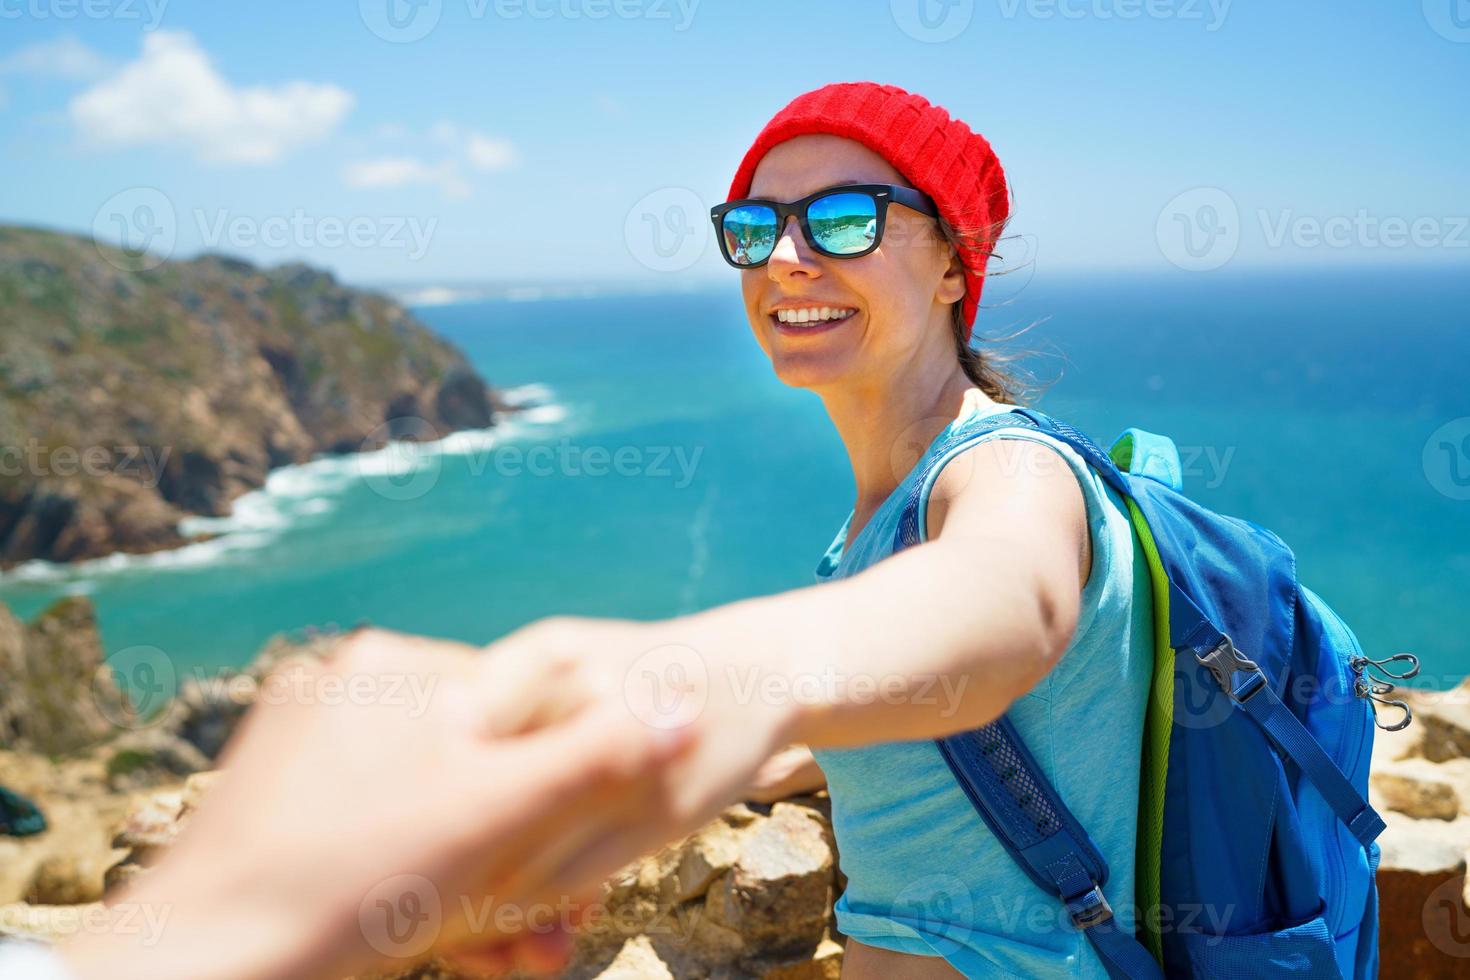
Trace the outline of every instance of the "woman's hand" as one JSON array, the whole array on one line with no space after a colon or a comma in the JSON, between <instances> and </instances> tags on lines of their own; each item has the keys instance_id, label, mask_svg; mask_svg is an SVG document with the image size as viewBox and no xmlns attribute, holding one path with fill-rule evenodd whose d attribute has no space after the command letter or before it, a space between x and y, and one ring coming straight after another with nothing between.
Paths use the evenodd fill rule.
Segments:
<instances>
[{"instance_id":1,"label":"woman's hand","mask_svg":"<svg viewBox=\"0 0 1470 980\"><path fill-rule=\"evenodd\" d=\"M759 650L740 647L738 635L713 636L693 617L651 623L560 617L530 624L489 647L480 666L483 695L492 708L486 716L491 734L501 737L533 731L594 705L614 707L619 725L642 731L685 731L691 742L688 751L667 770L661 789L668 806L648 805L639 820L630 822L621 836L607 841L607 851L630 856L649 851L696 828L743 795L760 769L779 748L789 743L802 706L784 681L784 670L765 662ZM725 651L740 649L739 659Z\"/></svg>"},{"instance_id":2,"label":"woman's hand","mask_svg":"<svg viewBox=\"0 0 1470 980\"><path fill-rule=\"evenodd\" d=\"M607 842L627 839L645 807L658 812L668 784L661 768L683 749L679 732L630 723L619 702L579 702L533 733L492 735L475 651L468 647L377 632L354 633L328 661L294 661L280 666L262 686L260 698L222 757L222 775L161 863L110 904L163 923L152 943L125 929L80 936L62 951L80 978L191 980L341 976L387 962L402 967L432 952L457 951L461 963L481 968L555 969L565 949L565 933L604 877L638 853Z\"/></svg>"},{"instance_id":3,"label":"woman's hand","mask_svg":"<svg viewBox=\"0 0 1470 980\"><path fill-rule=\"evenodd\" d=\"M809 749L803 745L792 745L780 751L761 766L751 786L745 794L747 799L761 803L770 803L796 796L815 792L826 787L825 776Z\"/></svg>"}]
</instances>

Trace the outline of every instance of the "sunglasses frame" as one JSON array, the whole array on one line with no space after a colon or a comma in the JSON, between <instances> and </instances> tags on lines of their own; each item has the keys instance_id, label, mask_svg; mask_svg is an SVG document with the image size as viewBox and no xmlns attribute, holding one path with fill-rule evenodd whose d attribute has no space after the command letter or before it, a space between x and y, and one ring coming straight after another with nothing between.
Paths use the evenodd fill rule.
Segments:
<instances>
[{"instance_id":1,"label":"sunglasses frame","mask_svg":"<svg viewBox=\"0 0 1470 980\"><path fill-rule=\"evenodd\" d=\"M742 270L760 268L769 261L769 255L759 262L748 264L738 263L732 259L722 227L725 213L740 207L761 206L774 210L777 216L777 240L783 234L788 218L796 217L807 245L820 255L838 259L858 258L871 253L881 244L886 224L887 209L890 203L896 203L931 217L938 217L938 210L932 199L916 189L900 185L872 183L834 185L817 191L799 200L787 203L766 199L747 198L727 202L711 208L710 215L722 255L729 266ZM823 198L843 193L856 193L870 196L874 201L876 219L874 241L860 252L832 252L822 247L816 240L808 221L810 205Z\"/></svg>"}]
</instances>

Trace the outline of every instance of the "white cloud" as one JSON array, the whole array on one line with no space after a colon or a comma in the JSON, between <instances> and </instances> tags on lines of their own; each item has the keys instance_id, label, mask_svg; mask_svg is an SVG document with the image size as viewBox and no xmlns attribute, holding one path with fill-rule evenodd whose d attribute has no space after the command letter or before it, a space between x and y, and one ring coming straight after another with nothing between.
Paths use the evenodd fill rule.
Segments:
<instances>
[{"instance_id":1,"label":"white cloud","mask_svg":"<svg viewBox=\"0 0 1470 980\"><path fill-rule=\"evenodd\" d=\"M477 169L487 171L506 169L516 163L517 155L514 146L508 141L493 139L472 133L467 144L466 151L471 164Z\"/></svg>"},{"instance_id":2,"label":"white cloud","mask_svg":"<svg viewBox=\"0 0 1470 980\"><path fill-rule=\"evenodd\" d=\"M460 199L468 196L470 189L461 176L457 162L450 161L437 165L431 165L415 157L388 157L354 163L345 168L344 178L349 187L360 189L388 189L419 185L438 186L447 198Z\"/></svg>"},{"instance_id":3,"label":"white cloud","mask_svg":"<svg viewBox=\"0 0 1470 980\"><path fill-rule=\"evenodd\" d=\"M273 162L295 148L328 135L354 103L353 95L334 85L295 81L273 86L234 87L222 77L191 35L183 32L157 31L145 37L141 57L77 96L70 105L70 115L84 139L104 146L160 145L189 147L203 161L254 164Z\"/></svg>"},{"instance_id":4,"label":"white cloud","mask_svg":"<svg viewBox=\"0 0 1470 980\"><path fill-rule=\"evenodd\" d=\"M419 139L420 143L444 145L448 154L440 162L432 164L416 156L383 157L355 162L345 169L344 178L348 186L359 189L387 189L418 185L437 185L447 197L461 199L470 196L471 188L462 174L466 168L484 172L505 170L518 162L518 152L512 142L493 138L465 129L453 121L441 120L429 127ZM378 135L398 139L409 137L407 131L393 124L378 127Z\"/></svg>"},{"instance_id":5,"label":"white cloud","mask_svg":"<svg viewBox=\"0 0 1470 980\"><path fill-rule=\"evenodd\" d=\"M33 44L18 50L0 61L0 73L30 75L35 77L73 81L89 81L102 75L110 66L106 59L73 36L65 35L53 41Z\"/></svg>"}]
</instances>

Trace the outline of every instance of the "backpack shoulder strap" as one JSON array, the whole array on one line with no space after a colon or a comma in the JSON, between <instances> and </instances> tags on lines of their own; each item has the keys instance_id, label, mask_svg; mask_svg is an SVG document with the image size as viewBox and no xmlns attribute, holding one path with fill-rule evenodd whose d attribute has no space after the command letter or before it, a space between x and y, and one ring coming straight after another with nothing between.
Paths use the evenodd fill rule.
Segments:
<instances>
[{"instance_id":1,"label":"backpack shoulder strap","mask_svg":"<svg viewBox=\"0 0 1470 980\"><path fill-rule=\"evenodd\" d=\"M977 812L1022 870L1042 889L1062 900L1073 923L1088 937L1113 980L1163 980L1159 963L1131 933L1120 930L1102 890L1110 874L1105 858L1045 777L1009 718L1004 715L986 726L934 740L943 758ZM932 452L908 496L896 534L895 551L919 542L920 498L940 468L965 446L1000 428L1042 429L1030 412L1020 411L993 415L961 430Z\"/></svg>"},{"instance_id":2,"label":"backpack shoulder strap","mask_svg":"<svg viewBox=\"0 0 1470 980\"><path fill-rule=\"evenodd\" d=\"M1090 837L1072 815L1040 769L1008 717L1004 716L980 728L936 739L939 751L977 812L1019 866L1039 887L1061 899L1073 924L1087 936L1113 980L1163 980L1160 965L1133 934L1120 930L1103 892L1109 873L1108 864Z\"/></svg>"}]
</instances>

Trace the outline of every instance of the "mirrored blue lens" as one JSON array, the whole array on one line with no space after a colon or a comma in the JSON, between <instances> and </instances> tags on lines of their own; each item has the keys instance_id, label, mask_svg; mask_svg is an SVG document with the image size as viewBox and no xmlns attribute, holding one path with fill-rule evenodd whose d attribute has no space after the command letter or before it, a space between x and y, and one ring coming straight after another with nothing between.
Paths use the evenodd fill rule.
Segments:
<instances>
[{"instance_id":1,"label":"mirrored blue lens","mask_svg":"<svg viewBox=\"0 0 1470 980\"><path fill-rule=\"evenodd\" d=\"M774 209L759 205L748 205L731 209L724 214L721 225L726 251L732 261L739 265L754 265L766 261L774 250L777 237L777 217Z\"/></svg>"},{"instance_id":2,"label":"mirrored blue lens","mask_svg":"<svg viewBox=\"0 0 1470 980\"><path fill-rule=\"evenodd\" d=\"M822 249L838 255L859 253L872 247L876 239L877 207L874 198L867 194L842 192L825 196L812 203L808 210L808 224L815 240Z\"/></svg>"}]
</instances>

